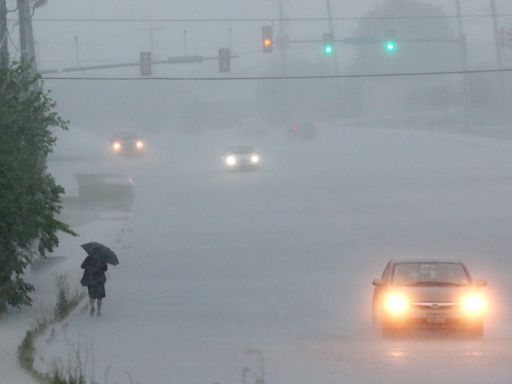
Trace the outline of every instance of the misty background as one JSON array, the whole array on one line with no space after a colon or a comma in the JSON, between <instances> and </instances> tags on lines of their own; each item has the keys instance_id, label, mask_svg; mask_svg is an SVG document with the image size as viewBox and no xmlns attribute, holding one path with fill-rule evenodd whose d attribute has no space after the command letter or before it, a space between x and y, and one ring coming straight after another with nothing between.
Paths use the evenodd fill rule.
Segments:
<instances>
[{"instance_id":1,"label":"misty background","mask_svg":"<svg viewBox=\"0 0 512 384\"><path fill-rule=\"evenodd\" d=\"M509 74L478 74L467 77L467 95L470 108L469 126L463 127L464 88L462 75L443 76L348 79L218 82L184 82L46 81L46 86L54 92L60 111L75 126L100 132L114 125L127 129L151 131L180 129L187 132L199 130L207 124L209 128L241 127L247 120L267 123L282 123L299 120L332 121L346 120L352 124L373 124L408 125L412 118L417 126L435 129L486 131L498 130L511 116L507 105L511 98L510 89L500 86ZM169 57L188 55L217 56L219 48L228 47L231 33L232 59L230 76L335 75L335 57L324 57L320 43L291 43L286 51L286 66L278 46L272 54L261 54L261 26L267 24L274 25L274 37L280 32L278 1L263 0L257 1L100 1L50 0L46 6L36 9L33 19L38 66L40 70L86 65L137 62L141 51L152 51L153 60L164 60ZM332 17L354 20L333 20L335 37L339 39L366 36L383 38L389 29L397 32L398 50L391 56L374 44L336 44L335 55L339 65L339 74L359 74L455 71L464 69L459 41L423 43L400 41L410 39L457 39L458 33L457 20L456 16L455 1L354 1L332 2ZM490 14L490 2L486 0L465 0L461 4L468 51L468 69L497 69L492 17L481 17ZM153 76L175 77L198 76L220 77L217 60L193 64L153 65ZM319 21L285 21L283 27L290 40L320 40L329 27L327 19ZM284 18L327 18L325 2L290 0L284 2ZM139 76L139 67L78 72L61 76ZM508 28L512 26L512 3L497 0L498 26ZM435 16L431 19L373 19L373 17L390 16ZM502 49L503 67L511 67L512 49ZM16 45L16 19L11 15L10 30ZM161 19L195 19L201 22L166 22ZM204 19L224 19L220 21L204 21Z\"/></svg>"},{"instance_id":2,"label":"misty background","mask_svg":"<svg viewBox=\"0 0 512 384\"><path fill-rule=\"evenodd\" d=\"M62 219L78 230L80 238L62 237L56 267L33 273L36 304L54 299L54 271L68 274L71 282L79 282L84 254L79 244L93 240L111 245L120 256L120 265L109 269L104 319L91 318L82 308L38 340L35 364L47 373L58 363L72 360L78 346L86 347L99 382L126 382L128 372L139 382L168 383L170 374L175 382L265 383L256 376L243 380L248 368L258 372L257 350L264 353L268 382L285 383L391 382L510 383L512 355L512 307L509 302L512 228L510 141L448 134L454 132L510 138L510 73L494 73L316 79L175 81L141 78L139 67L52 74L47 77L80 77L86 80L44 80L57 102L59 114L70 121L70 131L61 133L49 168L66 190ZM417 72L462 72L464 67L454 0L371 0L331 1L335 38L382 39L390 29L396 32L397 50L390 55L380 43L336 44L333 56L324 56L321 39L329 29L325 1L283 0L285 18L325 18L321 20L287 20L282 27L292 40L319 40L315 43L292 43L283 55L276 45L272 54L262 53L262 25L273 24L275 37L279 32L279 1L50 0L35 11L33 22L39 70L118 63L137 63L141 52L152 51L154 61L185 55L217 56L220 48L232 47L231 73L222 74L216 60L193 64L153 65L153 77L242 77L398 74ZM462 258L476 276L488 279L492 307L484 340L432 339L382 340L370 323L371 280L380 275L388 259L395 258ZM489 0L461 0L469 70L499 69ZM260 171L232 173L225 169L222 153L231 144L253 144L262 158ZM118 131L137 131L148 145L141 156L119 156L110 150L112 134ZM289 124L317 122L319 135L305 139L289 137ZM496 0L498 28L512 28L512 1ZM18 57L17 22L13 11L9 23L11 56ZM500 48L503 69L512 68L512 48ZM19 341L10 335L12 362ZM96 77L128 77L131 81L100 80ZM15 10L16 1L8 0L9 9ZM10 329L20 328L14 316Z\"/></svg>"}]
</instances>

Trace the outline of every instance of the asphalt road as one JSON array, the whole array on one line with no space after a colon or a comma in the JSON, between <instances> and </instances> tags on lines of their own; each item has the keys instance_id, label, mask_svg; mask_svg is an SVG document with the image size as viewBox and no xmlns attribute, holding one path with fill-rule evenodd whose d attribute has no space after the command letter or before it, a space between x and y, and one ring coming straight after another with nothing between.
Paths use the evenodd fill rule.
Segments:
<instances>
[{"instance_id":1,"label":"asphalt road","mask_svg":"<svg viewBox=\"0 0 512 384\"><path fill-rule=\"evenodd\" d=\"M512 306L510 302L512 262L512 204L511 143L460 136L388 130L354 130L323 126L319 137L314 141L289 142L282 131L253 139L236 137L225 132L193 137L162 135L148 140L148 155L136 159L96 158L80 163L81 170L114 172L132 177L136 194L133 218L127 223L118 267L111 268L103 318L91 318L85 313L75 313L63 332L66 336L39 346L48 363L54 355L65 361L80 345L88 347L97 380L166 383L255 383L259 378L269 383L434 383L508 383L512 381ZM397 257L462 258L477 277L488 279L491 307L483 340L472 340L428 333L394 340L384 340L370 324L371 279L379 276L388 259ZM226 145L254 143L261 149L263 162L260 172L225 173L220 157ZM73 166L71 161L60 168L62 172Z\"/></svg>"}]
</instances>

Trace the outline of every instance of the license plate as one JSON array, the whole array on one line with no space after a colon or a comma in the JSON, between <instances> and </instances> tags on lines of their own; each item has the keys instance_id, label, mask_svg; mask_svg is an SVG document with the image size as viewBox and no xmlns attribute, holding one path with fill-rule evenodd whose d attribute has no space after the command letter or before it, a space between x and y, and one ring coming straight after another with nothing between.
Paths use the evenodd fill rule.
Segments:
<instances>
[{"instance_id":1,"label":"license plate","mask_svg":"<svg viewBox=\"0 0 512 384\"><path fill-rule=\"evenodd\" d=\"M427 323L434 324L442 324L446 323L446 318L442 315L437 315L433 314L427 316Z\"/></svg>"}]
</instances>

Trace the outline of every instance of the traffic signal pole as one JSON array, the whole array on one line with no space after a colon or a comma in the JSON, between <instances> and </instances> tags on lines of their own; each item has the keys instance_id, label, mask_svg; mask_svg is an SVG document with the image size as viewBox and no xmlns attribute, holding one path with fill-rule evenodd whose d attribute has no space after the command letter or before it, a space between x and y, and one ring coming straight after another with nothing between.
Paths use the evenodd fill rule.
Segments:
<instances>
[{"instance_id":1,"label":"traffic signal pole","mask_svg":"<svg viewBox=\"0 0 512 384\"><path fill-rule=\"evenodd\" d=\"M42 75L65 73L71 73L76 72L97 70L132 67L140 67L141 63L138 60L137 62L97 65L74 67L68 67L60 69L52 69L42 70L37 73ZM201 63L207 61L219 61L219 56L176 56L174 57L169 57L167 60L151 61L150 65L173 64ZM237 58L239 57L235 55L230 55L230 59Z\"/></svg>"},{"instance_id":2,"label":"traffic signal pole","mask_svg":"<svg viewBox=\"0 0 512 384\"><path fill-rule=\"evenodd\" d=\"M140 61L137 62L112 64L96 65L76 67L69 67L61 69L52 69L39 71L39 74L51 74L66 73L97 70L118 68L135 67L140 67ZM213 60L218 60L218 57L187 56L180 56L178 57L171 57L166 60L156 61L152 61L150 65L165 64L172 64L195 63L200 63L204 61Z\"/></svg>"}]
</instances>

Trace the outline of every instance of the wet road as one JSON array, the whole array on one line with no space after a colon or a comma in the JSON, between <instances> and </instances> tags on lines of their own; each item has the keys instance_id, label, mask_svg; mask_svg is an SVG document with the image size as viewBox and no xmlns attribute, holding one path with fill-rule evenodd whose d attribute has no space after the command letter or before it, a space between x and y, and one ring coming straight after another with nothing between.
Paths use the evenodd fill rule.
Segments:
<instances>
[{"instance_id":1,"label":"wet road","mask_svg":"<svg viewBox=\"0 0 512 384\"><path fill-rule=\"evenodd\" d=\"M150 153L143 159L106 159L102 169L130 176L134 181L136 200L133 219L128 222L121 265L111 274L104 318L99 322L79 315L66 331L93 346L98 373L110 366L111 381L125 379L127 372L138 381L204 383L252 383L263 377L268 383L398 383L402 382L503 383L512 382L512 308L507 295L511 291L512 207L508 200L512 194L511 143L466 137L397 131L324 129L315 141L290 143L278 132L256 140L262 151L263 162L261 172L230 174L223 171L219 157L226 145L244 141L221 133L190 138L168 135L155 139ZM464 260L476 276L488 279L492 306L484 338L478 341L425 335L384 341L370 323L369 311L372 279L379 276L389 257L458 257ZM47 346L45 353L65 354L70 352L61 346ZM98 161L86 165L92 172Z\"/></svg>"}]
</instances>

